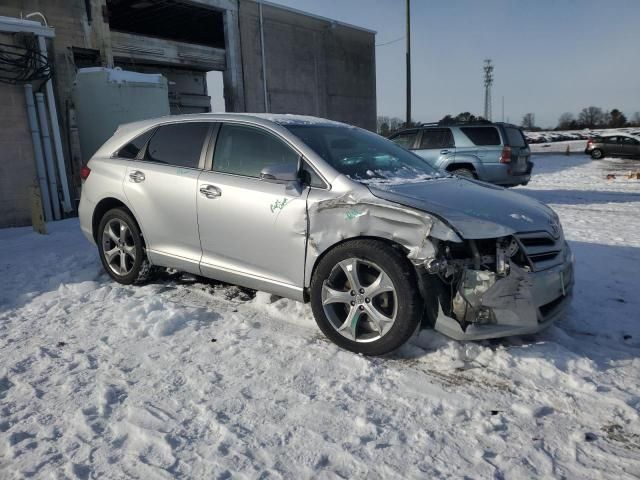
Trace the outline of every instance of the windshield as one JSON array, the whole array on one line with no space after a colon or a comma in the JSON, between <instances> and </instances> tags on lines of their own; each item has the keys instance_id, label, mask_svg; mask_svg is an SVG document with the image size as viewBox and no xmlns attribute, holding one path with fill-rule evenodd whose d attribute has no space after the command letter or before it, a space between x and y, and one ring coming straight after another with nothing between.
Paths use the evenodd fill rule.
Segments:
<instances>
[{"instance_id":1,"label":"windshield","mask_svg":"<svg viewBox=\"0 0 640 480\"><path fill-rule=\"evenodd\" d=\"M285 127L307 144L310 148L338 171L354 180L364 183L382 183L416 181L420 181L442 176L437 170L420 157L400 147L394 143L382 137L362 129L351 127L311 125L285 125Z\"/></svg>"}]
</instances>

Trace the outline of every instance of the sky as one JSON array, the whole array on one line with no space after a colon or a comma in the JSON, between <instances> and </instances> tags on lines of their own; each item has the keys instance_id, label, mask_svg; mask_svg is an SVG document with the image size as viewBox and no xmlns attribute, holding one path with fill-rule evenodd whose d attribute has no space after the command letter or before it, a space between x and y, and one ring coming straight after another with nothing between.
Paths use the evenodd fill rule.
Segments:
<instances>
[{"instance_id":1,"label":"sky","mask_svg":"<svg viewBox=\"0 0 640 480\"><path fill-rule=\"evenodd\" d=\"M432 0L411 0L412 94L413 119L426 122L439 120L446 114L456 114L465 110L482 115L484 106L483 65L484 58L491 58L494 65L493 120L502 120L502 96L505 104L504 119L519 124L526 112L533 112L538 126L553 127L563 112L578 113L582 108L593 105L609 110L617 107L629 117L640 108L640 0L536 0ZM379 45L403 37L405 33L405 2L401 0L270 0L276 3L376 31L377 114L405 118L405 40Z\"/></svg>"}]
</instances>

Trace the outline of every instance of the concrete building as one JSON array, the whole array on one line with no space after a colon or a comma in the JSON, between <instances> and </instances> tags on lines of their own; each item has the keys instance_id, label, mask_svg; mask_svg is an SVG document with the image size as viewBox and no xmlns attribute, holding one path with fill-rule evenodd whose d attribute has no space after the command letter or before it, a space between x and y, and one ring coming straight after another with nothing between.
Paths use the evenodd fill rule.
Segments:
<instances>
[{"instance_id":1,"label":"concrete building","mask_svg":"<svg viewBox=\"0 0 640 480\"><path fill-rule=\"evenodd\" d=\"M54 89L71 199L78 200L78 172L84 161L77 146L72 89L77 69L96 66L115 67L146 73L162 73L168 80L171 113L205 112L210 110L210 98L207 91L206 73L212 71L223 72L225 111L241 111L308 114L348 122L374 131L376 124L375 32L268 3L245 0L4 0L0 5L0 16L19 17L37 11L43 14L49 26L55 27L55 37L49 41L50 58L54 68ZM22 86L0 84L0 213L0 227L31 224L28 188L34 183L35 171L31 138L27 122ZM7 34L0 41L16 41Z\"/></svg>"}]
</instances>

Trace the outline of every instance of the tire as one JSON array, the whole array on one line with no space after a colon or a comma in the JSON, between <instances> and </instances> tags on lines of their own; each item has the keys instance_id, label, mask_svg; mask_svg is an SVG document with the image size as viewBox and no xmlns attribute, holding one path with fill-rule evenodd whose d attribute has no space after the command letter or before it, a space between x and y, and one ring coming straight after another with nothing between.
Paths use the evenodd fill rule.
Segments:
<instances>
[{"instance_id":1,"label":"tire","mask_svg":"<svg viewBox=\"0 0 640 480\"><path fill-rule=\"evenodd\" d=\"M458 168L453 170L450 172L460 177L476 179L477 177L474 171L471 170L466 168Z\"/></svg>"},{"instance_id":2,"label":"tire","mask_svg":"<svg viewBox=\"0 0 640 480\"><path fill-rule=\"evenodd\" d=\"M599 160L603 158L604 158L604 152L600 149L595 149L591 151L591 158L595 160Z\"/></svg>"},{"instance_id":3,"label":"tire","mask_svg":"<svg viewBox=\"0 0 640 480\"><path fill-rule=\"evenodd\" d=\"M132 284L141 284L148 280L153 272L153 268L147 257L143 239L137 223L129 212L122 208L116 208L106 212L100 221L96 237L100 259L105 270L116 282L127 285ZM120 231L116 235L116 229Z\"/></svg>"},{"instance_id":4,"label":"tire","mask_svg":"<svg viewBox=\"0 0 640 480\"><path fill-rule=\"evenodd\" d=\"M404 344L417 329L423 313L423 301L419 291L415 270L403 253L380 241L366 239L346 242L329 251L320 261L314 273L310 287L311 305L314 316L321 331L338 346L351 351L367 355L382 355L392 352ZM349 268L352 273L353 283L347 275Z\"/></svg>"}]
</instances>

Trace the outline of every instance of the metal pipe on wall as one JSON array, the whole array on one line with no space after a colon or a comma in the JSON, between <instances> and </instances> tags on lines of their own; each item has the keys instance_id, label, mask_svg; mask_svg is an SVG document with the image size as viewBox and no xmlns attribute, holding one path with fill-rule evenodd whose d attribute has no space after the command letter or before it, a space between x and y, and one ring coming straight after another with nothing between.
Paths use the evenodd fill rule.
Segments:
<instances>
[{"instance_id":1,"label":"metal pipe on wall","mask_svg":"<svg viewBox=\"0 0 640 480\"><path fill-rule=\"evenodd\" d=\"M68 213L73 211L66 171L66 168L61 139L56 105L51 78L46 82L45 87L50 119L53 142L57 161L58 173L62 188L63 198L62 202L64 211ZM44 36L38 36L38 44L40 53L46 61L47 53L46 42Z\"/></svg>"},{"instance_id":2,"label":"metal pipe on wall","mask_svg":"<svg viewBox=\"0 0 640 480\"><path fill-rule=\"evenodd\" d=\"M37 119L32 86L31 84L25 84L24 87L28 121L31 133L34 151L38 181L42 196L42 203L46 221L53 221L53 216L50 201L50 195L47 180L46 170L43 155L40 133Z\"/></svg>"},{"instance_id":3,"label":"metal pipe on wall","mask_svg":"<svg viewBox=\"0 0 640 480\"><path fill-rule=\"evenodd\" d=\"M35 97L40 129L40 134L42 141L44 156L49 184L49 190L51 197L51 201L53 208L53 212L55 220L60 220L61 216L58 194L58 187L53 153L51 145L51 140L44 97L44 93L36 92Z\"/></svg>"}]
</instances>

